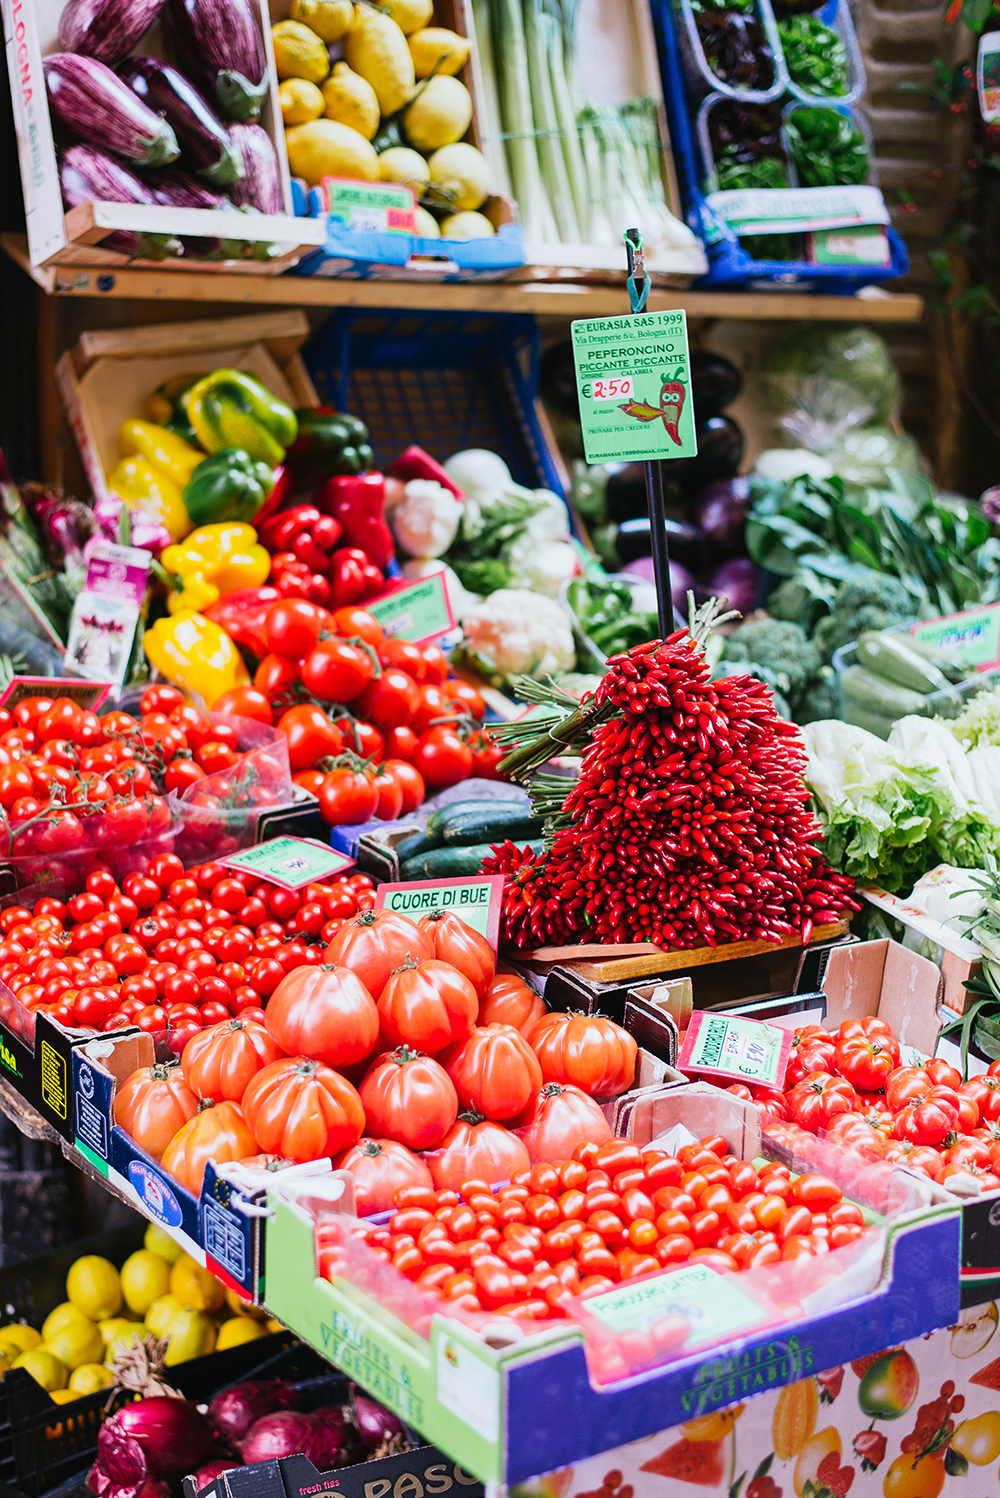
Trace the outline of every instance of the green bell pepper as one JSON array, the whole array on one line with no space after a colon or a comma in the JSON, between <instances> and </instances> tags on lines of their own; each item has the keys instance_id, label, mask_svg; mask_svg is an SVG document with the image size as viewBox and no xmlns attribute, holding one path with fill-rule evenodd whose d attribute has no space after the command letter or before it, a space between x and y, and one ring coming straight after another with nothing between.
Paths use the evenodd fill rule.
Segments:
<instances>
[{"instance_id":1,"label":"green bell pepper","mask_svg":"<svg viewBox=\"0 0 1000 1498\"><path fill-rule=\"evenodd\" d=\"M225 521L251 523L263 505L273 486L274 477L267 463L255 461L245 450L228 447L207 458L195 468L181 495L193 527Z\"/></svg>"},{"instance_id":2,"label":"green bell pepper","mask_svg":"<svg viewBox=\"0 0 1000 1498\"><path fill-rule=\"evenodd\" d=\"M209 453L217 453L224 449L237 448L249 454L252 459L273 466L282 462L286 448L296 439L298 424L294 411L249 374L236 369L218 369L200 380L181 396L184 410L201 446Z\"/></svg>"},{"instance_id":3,"label":"green bell pepper","mask_svg":"<svg viewBox=\"0 0 1000 1498\"><path fill-rule=\"evenodd\" d=\"M349 476L359 474L372 467L375 458L370 446L368 429L360 419L348 413L337 413L325 408L297 410L298 435L286 453L287 461L297 477L306 480L318 480L336 476Z\"/></svg>"}]
</instances>

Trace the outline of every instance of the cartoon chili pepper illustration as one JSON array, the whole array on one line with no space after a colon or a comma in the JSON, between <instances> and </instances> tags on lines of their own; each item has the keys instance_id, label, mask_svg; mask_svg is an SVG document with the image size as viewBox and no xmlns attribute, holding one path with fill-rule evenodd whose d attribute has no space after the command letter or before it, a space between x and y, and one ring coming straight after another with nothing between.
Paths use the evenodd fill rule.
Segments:
<instances>
[{"instance_id":1,"label":"cartoon chili pepper illustration","mask_svg":"<svg viewBox=\"0 0 1000 1498\"><path fill-rule=\"evenodd\" d=\"M679 380L670 378L668 371L664 376L661 386L659 406L654 406L645 401L632 400L620 405L619 409L632 418L644 422L654 421L658 418L662 419L665 429L675 444L682 445L682 440L679 434L679 422L686 395L686 388Z\"/></svg>"}]
</instances>

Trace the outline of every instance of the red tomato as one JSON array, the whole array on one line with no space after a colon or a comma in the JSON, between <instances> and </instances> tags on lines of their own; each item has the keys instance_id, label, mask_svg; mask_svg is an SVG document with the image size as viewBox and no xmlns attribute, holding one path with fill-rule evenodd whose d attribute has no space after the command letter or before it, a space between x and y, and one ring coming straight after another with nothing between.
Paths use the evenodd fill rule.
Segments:
<instances>
[{"instance_id":1,"label":"red tomato","mask_svg":"<svg viewBox=\"0 0 1000 1498\"><path fill-rule=\"evenodd\" d=\"M291 689L300 681L300 669L298 663L286 659L276 654L270 654L262 660L254 676L253 685L272 702L289 700ZM294 695L290 700L294 701Z\"/></svg>"},{"instance_id":2,"label":"red tomato","mask_svg":"<svg viewBox=\"0 0 1000 1498\"><path fill-rule=\"evenodd\" d=\"M456 679L451 679L446 681L444 688L445 695L464 712L477 720L481 720L485 714L485 703L479 691L472 685L462 680Z\"/></svg>"},{"instance_id":3,"label":"red tomato","mask_svg":"<svg viewBox=\"0 0 1000 1498\"><path fill-rule=\"evenodd\" d=\"M887 1047L878 1036L852 1035L839 1040L834 1055L834 1067L856 1090L871 1091L880 1091L898 1063L898 1045L894 1051Z\"/></svg>"},{"instance_id":4,"label":"red tomato","mask_svg":"<svg viewBox=\"0 0 1000 1498\"><path fill-rule=\"evenodd\" d=\"M388 730L385 735L385 752L387 757L402 760L409 762L418 742L418 736L411 726L397 726Z\"/></svg>"},{"instance_id":5,"label":"red tomato","mask_svg":"<svg viewBox=\"0 0 1000 1498\"><path fill-rule=\"evenodd\" d=\"M934 1084L926 1071L921 1067L898 1067L891 1072L885 1083L885 1096L887 1105L894 1113L911 1104L928 1093Z\"/></svg>"},{"instance_id":6,"label":"red tomato","mask_svg":"<svg viewBox=\"0 0 1000 1498\"><path fill-rule=\"evenodd\" d=\"M853 1111L856 1099L853 1087L844 1079L824 1073L811 1073L804 1078L787 1094L786 1103L789 1117L792 1121L813 1132L830 1124L836 1115Z\"/></svg>"},{"instance_id":7,"label":"red tomato","mask_svg":"<svg viewBox=\"0 0 1000 1498\"><path fill-rule=\"evenodd\" d=\"M370 680L358 697L354 709L358 714L382 729L390 729L409 724L419 704L419 689L413 679L404 671L398 668L390 667L383 670L379 678Z\"/></svg>"},{"instance_id":8,"label":"red tomato","mask_svg":"<svg viewBox=\"0 0 1000 1498\"><path fill-rule=\"evenodd\" d=\"M301 677L303 686L321 700L333 703L348 703L354 700L374 675L375 668L369 654L364 650L339 638L320 638L302 662Z\"/></svg>"},{"instance_id":9,"label":"red tomato","mask_svg":"<svg viewBox=\"0 0 1000 1498\"><path fill-rule=\"evenodd\" d=\"M183 705L184 699L182 692L178 688L165 684L156 684L145 689L140 699L140 712L144 715L150 713L169 713L173 708Z\"/></svg>"},{"instance_id":10,"label":"red tomato","mask_svg":"<svg viewBox=\"0 0 1000 1498\"><path fill-rule=\"evenodd\" d=\"M506 779L499 771L499 765L507 752L492 738L486 730L480 730L471 734L466 741L473 755L472 777L496 780Z\"/></svg>"},{"instance_id":11,"label":"red tomato","mask_svg":"<svg viewBox=\"0 0 1000 1498\"><path fill-rule=\"evenodd\" d=\"M424 664L421 648L412 642L396 637L382 640L378 648L379 660L383 667L397 667L403 670L414 680L420 682L424 680Z\"/></svg>"},{"instance_id":12,"label":"red tomato","mask_svg":"<svg viewBox=\"0 0 1000 1498\"><path fill-rule=\"evenodd\" d=\"M389 1139L361 1138L355 1146L334 1159L334 1168L349 1170L354 1177L355 1207L359 1218L392 1208L397 1191L408 1186L429 1188L433 1186L431 1174L424 1162L405 1146Z\"/></svg>"},{"instance_id":13,"label":"red tomato","mask_svg":"<svg viewBox=\"0 0 1000 1498\"><path fill-rule=\"evenodd\" d=\"M456 721L459 715L452 706L444 691L438 685L428 684L419 687L418 702L410 717L410 723L417 735L422 735L441 720Z\"/></svg>"},{"instance_id":14,"label":"red tomato","mask_svg":"<svg viewBox=\"0 0 1000 1498\"><path fill-rule=\"evenodd\" d=\"M273 715L270 702L265 694L256 687L248 686L241 686L229 690L216 699L212 709L214 713L257 721L268 726L273 726Z\"/></svg>"},{"instance_id":15,"label":"red tomato","mask_svg":"<svg viewBox=\"0 0 1000 1498\"><path fill-rule=\"evenodd\" d=\"M374 816L380 820L391 821L396 820L401 814L403 802L403 791L398 781L386 768L375 776L373 781L378 797Z\"/></svg>"},{"instance_id":16,"label":"red tomato","mask_svg":"<svg viewBox=\"0 0 1000 1498\"><path fill-rule=\"evenodd\" d=\"M271 996L266 1011L266 1027L279 1046L289 1055L306 1055L333 1067L353 1066L369 1056L378 1038L379 1021L375 1005L368 990L355 974L345 967L325 966L321 967L300 967L286 976Z\"/></svg>"},{"instance_id":17,"label":"red tomato","mask_svg":"<svg viewBox=\"0 0 1000 1498\"><path fill-rule=\"evenodd\" d=\"M434 957L433 944L414 922L403 915L387 910L363 912L350 921L334 936L324 955L324 962L344 965L357 975L374 998L378 999L394 970L402 966L408 955L418 962Z\"/></svg>"},{"instance_id":18,"label":"red tomato","mask_svg":"<svg viewBox=\"0 0 1000 1498\"><path fill-rule=\"evenodd\" d=\"M837 1031L836 1039L838 1046L847 1040L859 1037L870 1039L878 1042L893 1054L895 1066L899 1066L899 1045L888 1022L876 1016L866 1016L860 1019L842 1022Z\"/></svg>"},{"instance_id":19,"label":"red tomato","mask_svg":"<svg viewBox=\"0 0 1000 1498\"><path fill-rule=\"evenodd\" d=\"M355 637L379 650L384 642L384 631L374 616L365 609L354 606L345 606L334 611L333 618L334 627L340 635L349 638Z\"/></svg>"},{"instance_id":20,"label":"red tomato","mask_svg":"<svg viewBox=\"0 0 1000 1498\"><path fill-rule=\"evenodd\" d=\"M425 783L420 773L413 765L402 759L388 758L384 765L384 771L395 780L401 794L400 811L396 814L403 816L410 814L423 803L426 793Z\"/></svg>"},{"instance_id":21,"label":"red tomato","mask_svg":"<svg viewBox=\"0 0 1000 1498\"><path fill-rule=\"evenodd\" d=\"M265 616L264 627L265 640L270 650L287 661L301 661L314 648L324 624L331 618L327 611L303 599L286 599L273 604Z\"/></svg>"},{"instance_id":22,"label":"red tomato","mask_svg":"<svg viewBox=\"0 0 1000 1498\"><path fill-rule=\"evenodd\" d=\"M375 817L380 795L373 775L368 772L347 767L331 770L325 777L318 793L320 812L325 822L331 826L363 823Z\"/></svg>"},{"instance_id":23,"label":"red tomato","mask_svg":"<svg viewBox=\"0 0 1000 1498\"><path fill-rule=\"evenodd\" d=\"M423 665L422 674L416 678L420 681L430 684L441 684L446 681L448 673L448 661L441 648L433 643L420 647Z\"/></svg>"},{"instance_id":24,"label":"red tomato","mask_svg":"<svg viewBox=\"0 0 1000 1498\"><path fill-rule=\"evenodd\" d=\"M425 1150L438 1146L456 1121L459 1105L454 1084L441 1064L429 1056L420 1055L406 1046L381 1055L364 1077L359 1088L368 1126L381 1137L394 1140L414 1150Z\"/></svg>"},{"instance_id":25,"label":"red tomato","mask_svg":"<svg viewBox=\"0 0 1000 1498\"><path fill-rule=\"evenodd\" d=\"M282 715L277 725L278 730L287 736L290 768L294 771L310 770L320 760L339 753L343 745L341 734L318 705L309 702L291 708Z\"/></svg>"},{"instance_id":26,"label":"red tomato","mask_svg":"<svg viewBox=\"0 0 1000 1498\"><path fill-rule=\"evenodd\" d=\"M390 1046L409 1045L432 1055L470 1033L478 1013L478 999L475 989L468 979L449 964L434 959L418 962L411 959L391 974L378 999L381 1037Z\"/></svg>"},{"instance_id":27,"label":"red tomato","mask_svg":"<svg viewBox=\"0 0 1000 1498\"><path fill-rule=\"evenodd\" d=\"M227 745L216 739L206 739L199 747L195 754L196 761L208 776L230 769L239 762L240 757L238 753Z\"/></svg>"},{"instance_id":28,"label":"red tomato","mask_svg":"<svg viewBox=\"0 0 1000 1498\"><path fill-rule=\"evenodd\" d=\"M452 728L446 725L428 728L422 735L414 751L412 762L423 778L427 786L434 790L444 789L469 777L473 768L473 752Z\"/></svg>"},{"instance_id":29,"label":"red tomato","mask_svg":"<svg viewBox=\"0 0 1000 1498\"><path fill-rule=\"evenodd\" d=\"M893 1127L893 1134L895 1138L919 1145L938 1145L956 1128L958 1121L958 1112L946 1099L920 1100L904 1108L897 1114Z\"/></svg>"},{"instance_id":30,"label":"red tomato","mask_svg":"<svg viewBox=\"0 0 1000 1498\"><path fill-rule=\"evenodd\" d=\"M964 1095L975 1102L983 1119L989 1121L1000 1119L1000 1076L988 1074L972 1078L958 1087L959 1095Z\"/></svg>"}]
</instances>

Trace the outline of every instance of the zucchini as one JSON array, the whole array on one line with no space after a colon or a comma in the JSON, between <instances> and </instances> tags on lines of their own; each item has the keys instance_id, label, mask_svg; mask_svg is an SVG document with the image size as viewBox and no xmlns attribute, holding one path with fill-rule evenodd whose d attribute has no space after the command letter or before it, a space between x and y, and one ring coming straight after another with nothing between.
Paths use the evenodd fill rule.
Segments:
<instances>
[{"instance_id":1,"label":"zucchini","mask_svg":"<svg viewBox=\"0 0 1000 1498\"><path fill-rule=\"evenodd\" d=\"M485 843L492 844L509 839L515 842L540 837L543 826L542 818L532 816L522 803L469 801L455 803L434 813L427 823L426 835L437 843L448 846Z\"/></svg>"},{"instance_id":2,"label":"zucchini","mask_svg":"<svg viewBox=\"0 0 1000 1498\"><path fill-rule=\"evenodd\" d=\"M403 881L431 878L466 877L479 873L483 860L493 851L489 843L432 848L427 852L408 859L401 865L400 876ZM538 853L544 850L544 839L539 839L529 844L532 851Z\"/></svg>"},{"instance_id":3,"label":"zucchini","mask_svg":"<svg viewBox=\"0 0 1000 1498\"><path fill-rule=\"evenodd\" d=\"M408 835L400 841L393 850L400 864L411 858L426 852L437 845L426 837L423 832L416 832Z\"/></svg>"},{"instance_id":4,"label":"zucchini","mask_svg":"<svg viewBox=\"0 0 1000 1498\"><path fill-rule=\"evenodd\" d=\"M909 648L899 637L876 631L867 631L860 636L856 646L859 664L893 685L926 695L947 688L949 684L942 672L928 659L922 658Z\"/></svg>"},{"instance_id":5,"label":"zucchini","mask_svg":"<svg viewBox=\"0 0 1000 1498\"><path fill-rule=\"evenodd\" d=\"M925 715L929 711L924 694L898 686L894 686L861 666L850 666L840 673L839 684L844 698L871 714L893 720L908 715Z\"/></svg>"},{"instance_id":6,"label":"zucchini","mask_svg":"<svg viewBox=\"0 0 1000 1498\"><path fill-rule=\"evenodd\" d=\"M930 662L946 677L949 682L956 685L964 682L971 672L956 652L908 634L905 639L906 648L913 653Z\"/></svg>"}]
</instances>

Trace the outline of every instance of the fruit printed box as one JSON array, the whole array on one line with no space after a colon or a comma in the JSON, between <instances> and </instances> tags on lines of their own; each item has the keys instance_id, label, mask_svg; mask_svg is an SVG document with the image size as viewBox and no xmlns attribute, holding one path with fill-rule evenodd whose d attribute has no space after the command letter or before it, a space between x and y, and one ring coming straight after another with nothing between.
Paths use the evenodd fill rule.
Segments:
<instances>
[{"instance_id":1,"label":"fruit printed box","mask_svg":"<svg viewBox=\"0 0 1000 1498\"><path fill-rule=\"evenodd\" d=\"M725 1498L944 1498L990 1498L1000 1490L1000 1344L997 1302L987 1301L963 1311L958 1321L932 1334L811 1373L781 1389L738 1400L721 1409L507 1488L507 1498L644 1498L702 1492Z\"/></svg>"},{"instance_id":2,"label":"fruit printed box","mask_svg":"<svg viewBox=\"0 0 1000 1498\"><path fill-rule=\"evenodd\" d=\"M905 1207L847 1251L849 1266L802 1303L770 1298L776 1321L765 1325L767 1314L732 1282L741 1278L702 1271L711 1329L701 1346L633 1375L597 1385L582 1324L550 1321L531 1334L502 1321L488 1338L444 1309L425 1312L426 1299L352 1240L345 1272L328 1281L316 1275L316 1226L324 1221L342 1247L350 1236L336 1227L343 1204L318 1182L293 1183L277 1176L269 1184L265 1301L271 1313L483 1481L518 1483L546 1468L562 1466L696 1416L707 1416L744 1395L798 1381L803 1375L958 1319L958 1203ZM756 1109L717 1089L700 1085L648 1089L619 1102L617 1116L640 1145L682 1119L699 1133L723 1131L735 1154L752 1159L761 1149ZM613 1357L620 1333L605 1326L590 1346ZM635 1284L646 1294L674 1294L664 1273ZM729 1323L720 1309L725 1301L740 1302ZM786 1272L823 1259L778 1266ZM629 1307L624 1307L623 1331L630 1329Z\"/></svg>"}]
</instances>

